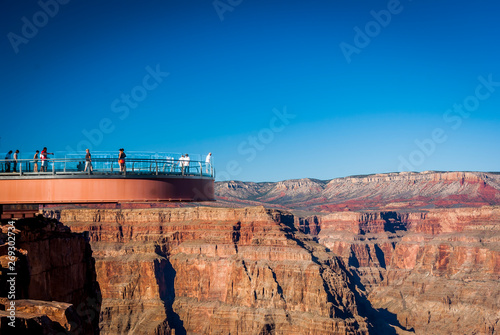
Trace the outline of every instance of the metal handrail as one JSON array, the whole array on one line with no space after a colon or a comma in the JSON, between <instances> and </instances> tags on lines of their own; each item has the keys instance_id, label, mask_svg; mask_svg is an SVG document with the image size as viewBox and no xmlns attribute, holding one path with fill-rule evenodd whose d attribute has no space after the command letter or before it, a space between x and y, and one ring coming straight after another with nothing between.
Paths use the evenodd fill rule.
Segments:
<instances>
[{"instance_id":1,"label":"metal handrail","mask_svg":"<svg viewBox=\"0 0 500 335\"><path fill-rule=\"evenodd\" d=\"M139 174L162 175L174 175L215 177L215 170L212 165L198 160L190 160L188 165L183 165L181 160L172 158L142 158L126 157L125 162L125 171L120 171L120 168L117 157L92 157L93 174ZM46 171L40 171L43 161L39 158L35 163L35 159L18 159L17 162L13 159L0 159L0 175L35 175L40 174L44 175L49 174L91 174L90 169L84 172L85 164L85 157L79 158L58 158L50 157L45 160ZM38 171L34 171L35 164L36 162Z\"/></svg>"}]
</instances>

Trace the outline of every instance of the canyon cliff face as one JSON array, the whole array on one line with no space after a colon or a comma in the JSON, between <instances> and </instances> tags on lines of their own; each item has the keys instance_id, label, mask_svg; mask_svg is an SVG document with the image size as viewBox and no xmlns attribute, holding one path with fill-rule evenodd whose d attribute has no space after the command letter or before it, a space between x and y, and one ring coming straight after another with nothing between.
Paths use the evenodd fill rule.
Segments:
<instances>
[{"instance_id":1,"label":"canyon cliff face","mask_svg":"<svg viewBox=\"0 0 500 335\"><path fill-rule=\"evenodd\" d=\"M400 212L384 211L338 212L301 218L286 212L259 207L243 208L109 209L65 209L58 213L60 220L77 232L87 232L96 262L96 273L103 297L99 327L102 334L394 334L456 334L458 329L467 334L500 334L500 207L486 206L477 208L436 209Z\"/></svg>"},{"instance_id":2,"label":"canyon cliff face","mask_svg":"<svg viewBox=\"0 0 500 335\"><path fill-rule=\"evenodd\" d=\"M313 231L317 232L318 241L343 258L351 270L359 276L359 280L374 307L394 313L401 327L419 334L454 334L458 332L469 334L500 334L500 207L483 207L476 208L438 209L426 211L399 213L395 212L334 213L318 218ZM302 229L309 228L304 223Z\"/></svg>"},{"instance_id":3,"label":"canyon cliff face","mask_svg":"<svg viewBox=\"0 0 500 335\"><path fill-rule=\"evenodd\" d=\"M18 246L20 282L19 327L56 332L77 329L83 333L120 334L489 334L500 334L500 177L495 173L429 172L361 176L322 181L307 179L270 183L222 182L217 185L219 201L199 207L194 203L101 205L87 208L83 206L45 207L44 215L59 219L18 225L23 243ZM80 309L83 300L100 295L96 317ZM1 331L5 330L7 300L0 298ZM246 204L264 204L275 209L260 207L237 208Z\"/></svg>"},{"instance_id":4,"label":"canyon cliff face","mask_svg":"<svg viewBox=\"0 0 500 335\"><path fill-rule=\"evenodd\" d=\"M215 334L367 334L373 327L367 321L367 315L373 310L342 260L294 228L294 215L259 207L242 209L204 208L124 210L62 210L60 220L76 232L88 231L96 263L97 277L102 293L101 334L174 334Z\"/></svg>"},{"instance_id":5,"label":"canyon cliff face","mask_svg":"<svg viewBox=\"0 0 500 335\"><path fill-rule=\"evenodd\" d=\"M69 228L54 220L39 217L14 221L15 230L11 229L7 220L2 220L2 231L0 235L0 252L1 274L0 303L1 334L40 333L64 333L69 331L75 334L97 334L100 309L100 293L90 246L85 235L72 233ZM8 310L11 299L15 298L16 315L15 328L8 325L10 312ZM14 247L15 258L9 258L9 246Z\"/></svg>"},{"instance_id":6,"label":"canyon cliff face","mask_svg":"<svg viewBox=\"0 0 500 335\"><path fill-rule=\"evenodd\" d=\"M75 232L86 232L95 260L95 270L102 297L99 328L101 334L407 334L455 334L458 329L467 334L500 334L500 207L486 206L479 208L434 209L402 212L384 211L338 212L301 218L286 212L259 207L243 208L110 209L68 209L44 214L56 215ZM26 300L20 307L26 328L33 328L33 323L51 329L69 328L79 315L72 305L50 305L46 302ZM34 242L30 249L42 253L55 248L64 255L64 248L56 243L42 246L40 237L32 239L27 234L24 240ZM38 287L64 284L57 277L39 281ZM56 298L62 301L74 299L75 292L64 291ZM35 298L50 300L47 289L41 288L42 295ZM59 233L73 235L59 224ZM66 276L77 277L81 270L75 270ZM30 270L34 279L39 271ZM51 259L41 258L49 265Z\"/></svg>"},{"instance_id":7,"label":"canyon cliff face","mask_svg":"<svg viewBox=\"0 0 500 335\"><path fill-rule=\"evenodd\" d=\"M465 207L476 207L488 205L500 205L500 175L496 173L468 172L436 172L430 171L421 173L403 172L339 178L326 181L306 178L294 180L288 180L275 183L260 183L233 181L221 182L216 183L215 191L219 206L233 206L263 205L272 208L302 210L327 213L344 210L412 208Z\"/></svg>"}]
</instances>

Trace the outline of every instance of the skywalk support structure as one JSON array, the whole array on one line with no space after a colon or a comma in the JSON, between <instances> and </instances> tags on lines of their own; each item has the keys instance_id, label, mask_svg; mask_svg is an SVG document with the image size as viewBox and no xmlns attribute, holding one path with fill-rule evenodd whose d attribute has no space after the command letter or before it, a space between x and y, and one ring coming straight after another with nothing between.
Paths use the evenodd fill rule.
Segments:
<instances>
[{"instance_id":1,"label":"skywalk support structure","mask_svg":"<svg viewBox=\"0 0 500 335\"><path fill-rule=\"evenodd\" d=\"M83 170L86 159L72 157L56 158L46 161L47 171L41 172L34 172L34 160L19 160L16 167L16 172L6 172L7 163L12 171L13 161L0 160L0 205L55 204L68 204L142 202L199 201L215 201L214 188L214 171L213 167L200 160L187 163L172 157L139 158L127 157L125 170L121 171L116 157L92 155L93 172ZM42 162L38 161L38 170Z\"/></svg>"}]
</instances>

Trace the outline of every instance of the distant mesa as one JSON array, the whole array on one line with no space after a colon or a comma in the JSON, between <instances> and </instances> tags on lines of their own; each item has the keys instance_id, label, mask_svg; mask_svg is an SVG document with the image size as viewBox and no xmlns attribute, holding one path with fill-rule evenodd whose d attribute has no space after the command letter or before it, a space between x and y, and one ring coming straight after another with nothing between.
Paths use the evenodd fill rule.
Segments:
<instances>
[{"instance_id":1,"label":"distant mesa","mask_svg":"<svg viewBox=\"0 0 500 335\"><path fill-rule=\"evenodd\" d=\"M500 204L500 174L493 172L446 172L426 171L421 173L406 172L352 176L327 180L320 180L308 178L287 180L278 182L260 182L262 183L234 181L216 182L215 189L218 205L237 207L252 205L261 205L274 208L303 210L319 212L330 212L348 209L354 210L388 208L406 208L410 209L427 208L474 207Z\"/></svg>"}]
</instances>

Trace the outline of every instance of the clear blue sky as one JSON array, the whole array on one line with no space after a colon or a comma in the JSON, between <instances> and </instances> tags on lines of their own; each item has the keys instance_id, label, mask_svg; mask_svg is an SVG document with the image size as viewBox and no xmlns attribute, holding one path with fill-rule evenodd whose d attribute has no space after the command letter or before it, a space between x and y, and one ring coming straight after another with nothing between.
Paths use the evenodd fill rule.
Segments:
<instances>
[{"instance_id":1,"label":"clear blue sky","mask_svg":"<svg viewBox=\"0 0 500 335\"><path fill-rule=\"evenodd\" d=\"M410 170L465 170L498 171L500 162L500 22L498 18L500 3L493 1L466 2L418 0L408 1L258 1L242 0L198 1L112 1L42 0L38 2L6 0L1 3L0 83L1 103L0 153L18 149L26 159L37 149L47 146L49 151L76 150L89 146L94 151L118 150L205 153L212 150L220 180L270 181L307 177L325 179L349 175ZM454 108L454 104L466 105L467 109Z\"/></svg>"}]
</instances>

